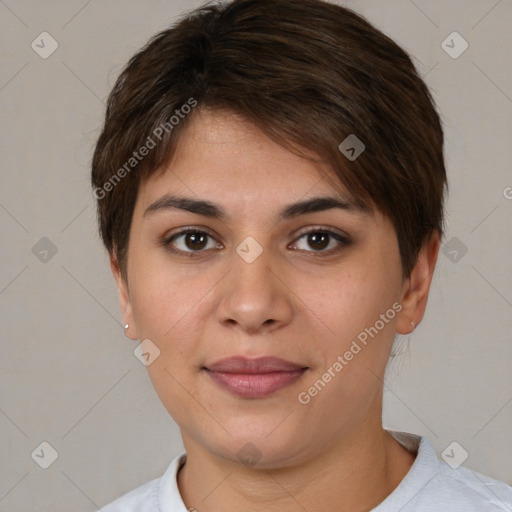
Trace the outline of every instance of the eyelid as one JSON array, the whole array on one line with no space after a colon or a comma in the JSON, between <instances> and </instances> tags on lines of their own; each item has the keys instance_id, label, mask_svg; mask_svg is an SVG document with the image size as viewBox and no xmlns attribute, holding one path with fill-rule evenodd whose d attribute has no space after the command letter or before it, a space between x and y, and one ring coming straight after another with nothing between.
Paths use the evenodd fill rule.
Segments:
<instances>
[{"instance_id":1,"label":"eyelid","mask_svg":"<svg viewBox=\"0 0 512 512\"><path fill-rule=\"evenodd\" d=\"M339 237L348 243L351 242L351 237L347 233L336 228L318 225L316 226L310 226L299 231L295 236L294 242L295 241L310 233L315 232L322 232L338 236Z\"/></svg>"},{"instance_id":2,"label":"eyelid","mask_svg":"<svg viewBox=\"0 0 512 512\"><path fill-rule=\"evenodd\" d=\"M337 242L335 247L325 250L316 250L294 249L295 251L299 251L307 255L307 257L326 257L334 255L338 253L352 244L352 238L347 234L330 227L311 226L299 232L297 236L295 236L294 241L289 245L296 245L299 240L312 233L325 233Z\"/></svg>"},{"instance_id":3,"label":"eyelid","mask_svg":"<svg viewBox=\"0 0 512 512\"><path fill-rule=\"evenodd\" d=\"M180 229L177 231L169 235L164 235L161 240L164 246L170 246L172 241L188 233L203 233L207 235L214 240L218 244L223 245L218 240L218 238L216 234L208 228L201 226L189 226ZM195 253L197 254L204 251L182 251L176 248L176 252L183 253Z\"/></svg>"},{"instance_id":4,"label":"eyelid","mask_svg":"<svg viewBox=\"0 0 512 512\"><path fill-rule=\"evenodd\" d=\"M188 227L178 228L178 231L175 232L169 235L165 235L163 239L170 239L176 236L177 236L191 232L195 233L198 232L205 233L213 237L217 237L216 236L212 230L206 227L202 226L186 226Z\"/></svg>"},{"instance_id":5,"label":"eyelid","mask_svg":"<svg viewBox=\"0 0 512 512\"><path fill-rule=\"evenodd\" d=\"M320 255L328 255L334 253L351 244L352 240L348 234L335 228L317 225L319 226L309 226L296 233L293 240L287 246L295 244L301 239L312 233L324 233L329 235L338 242L337 246L328 250L323 250L317 251L313 250L295 249L302 252ZM198 256L203 253L207 254L211 249L205 249L197 251L186 251L174 248L171 243L176 239L189 233L204 233L215 241L218 246L224 247L222 243L218 240L216 235L208 228L201 226L190 226L179 229L176 233L162 237L162 244L170 251L176 254L185 255L191 257Z\"/></svg>"}]
</instances>

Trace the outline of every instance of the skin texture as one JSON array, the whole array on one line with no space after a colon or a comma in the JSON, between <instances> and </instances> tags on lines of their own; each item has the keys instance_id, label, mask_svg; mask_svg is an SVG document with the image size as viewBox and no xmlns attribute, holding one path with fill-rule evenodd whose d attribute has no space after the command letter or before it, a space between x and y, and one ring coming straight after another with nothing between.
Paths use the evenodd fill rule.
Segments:
<instances>
[{"instance_id":1,"label":"skin texture","mask_svg":"<svg viewBox=\"0 0 512 512\"><path fill-rule=\"evenodd\" d=\"M377 211L330 209L280 221L278 212L291 203L318 196L340 197L343 192L329 168L300 157L272 141L252 125L230 113L199 111L187 127L167 168L141 185L134 212L128 249L127 282L122 278L114 256L110 259L118 287L124 323L130 324L126 334L133 339L150 339L162 353L147 369L163 404L179 426L187 453L187 461L177 481L186 506L205 512L237 507L243 510L287 510L357 511L370 510L391 493L408 471L415 458L381 428L383 378L395 334L408 334L422 319L439 247L439 237L435 235L424 245L410 278L403 279L396 233L389 219ZM261 399L238 398L218 386L201 368L233 354L251 358L273 355L309 368L294 384ZM373 325L394 303L401 303L402 309L306 406L297 400L298 393L306 391L345 352L360 332ZM144 215L146 208L165 194L178 194L214 202L226 210L228 218L222 221L182 210L160 210ZM163 241L187 226L210 233L205 249L190 257L195 247L184 235L165 245ZM320 250L303 233L326 228L352 240L347 246L331 236ZM235 250L247 236L253 237L264 251L249 264ZM253 467L242 464L236 454L249 443L255 446L260 459ZM182 251L179 255L169 251L169 247Z\"/></svg>"}]
</instances>

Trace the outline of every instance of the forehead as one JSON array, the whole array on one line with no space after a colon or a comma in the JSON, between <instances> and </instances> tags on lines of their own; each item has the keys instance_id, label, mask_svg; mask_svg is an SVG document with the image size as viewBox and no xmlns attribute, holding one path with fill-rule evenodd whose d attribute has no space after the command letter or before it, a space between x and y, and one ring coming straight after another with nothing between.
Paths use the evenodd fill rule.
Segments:
<instances>
[{"instance_id":1,"label":"forehead","mask_svg":"<svg viewBox=\"0 0 512 512\"><path fill-rule=\"evenodd\" d=\"M291 197L298 199L302 197L324 195L337 196L354 202L332 169L318 157L299 147L303 157L273 141L254 125L233 113L203 110L197 112L181 134L170 162L142 183L139 195L142 205L146 207L162 193L178 193L189 196L214 197L228 207L244 204L269 204L273 202L288 202Z\"/></svg>"}]
</instances>

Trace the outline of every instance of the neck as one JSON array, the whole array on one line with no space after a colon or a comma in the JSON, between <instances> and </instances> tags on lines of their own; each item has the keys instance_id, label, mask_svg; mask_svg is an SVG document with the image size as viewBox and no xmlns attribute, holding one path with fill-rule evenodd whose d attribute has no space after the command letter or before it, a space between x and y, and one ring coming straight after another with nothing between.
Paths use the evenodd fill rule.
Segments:
<instances>
[{"instance_id":1,"label":"neck","mask_svg":"<svg viewBox=\"0 0 512 512\"><path fill-rule=\"evenodd\" d=\"M369 511L383 501L397 486L410 469L415 457L404 448L389 434L383 430L379 420L378 425L367 425L353 432L331 446L325 446L323 451L292 466L264 469L248 468L239 464L219 457L193 443L185 443L187 450L187 462L178 475L178 485L183 500L187 507L203 512L214 512L232 508L249 511L290 512L302 509L343 512Z\"/></svg>"}]
</instances>

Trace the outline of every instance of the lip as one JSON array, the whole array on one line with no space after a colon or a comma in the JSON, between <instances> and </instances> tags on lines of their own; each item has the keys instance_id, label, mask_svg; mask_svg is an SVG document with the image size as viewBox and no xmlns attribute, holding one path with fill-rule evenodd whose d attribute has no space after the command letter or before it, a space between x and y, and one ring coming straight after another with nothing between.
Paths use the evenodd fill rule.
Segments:
<instances>
[{"instance_id":1,"label":"lip","mask_svg":"<svg viewBox=\"0 0 512 512\"><path fill-rule=\"evenodd\" d=\"M214 381L224 389L239 397L246 398L261 398L274 393L292 384L300 378L308 368L276 357L262 357L253 359L237 356L220 360L202 368Z\"/></svg>"}]
</instances>

